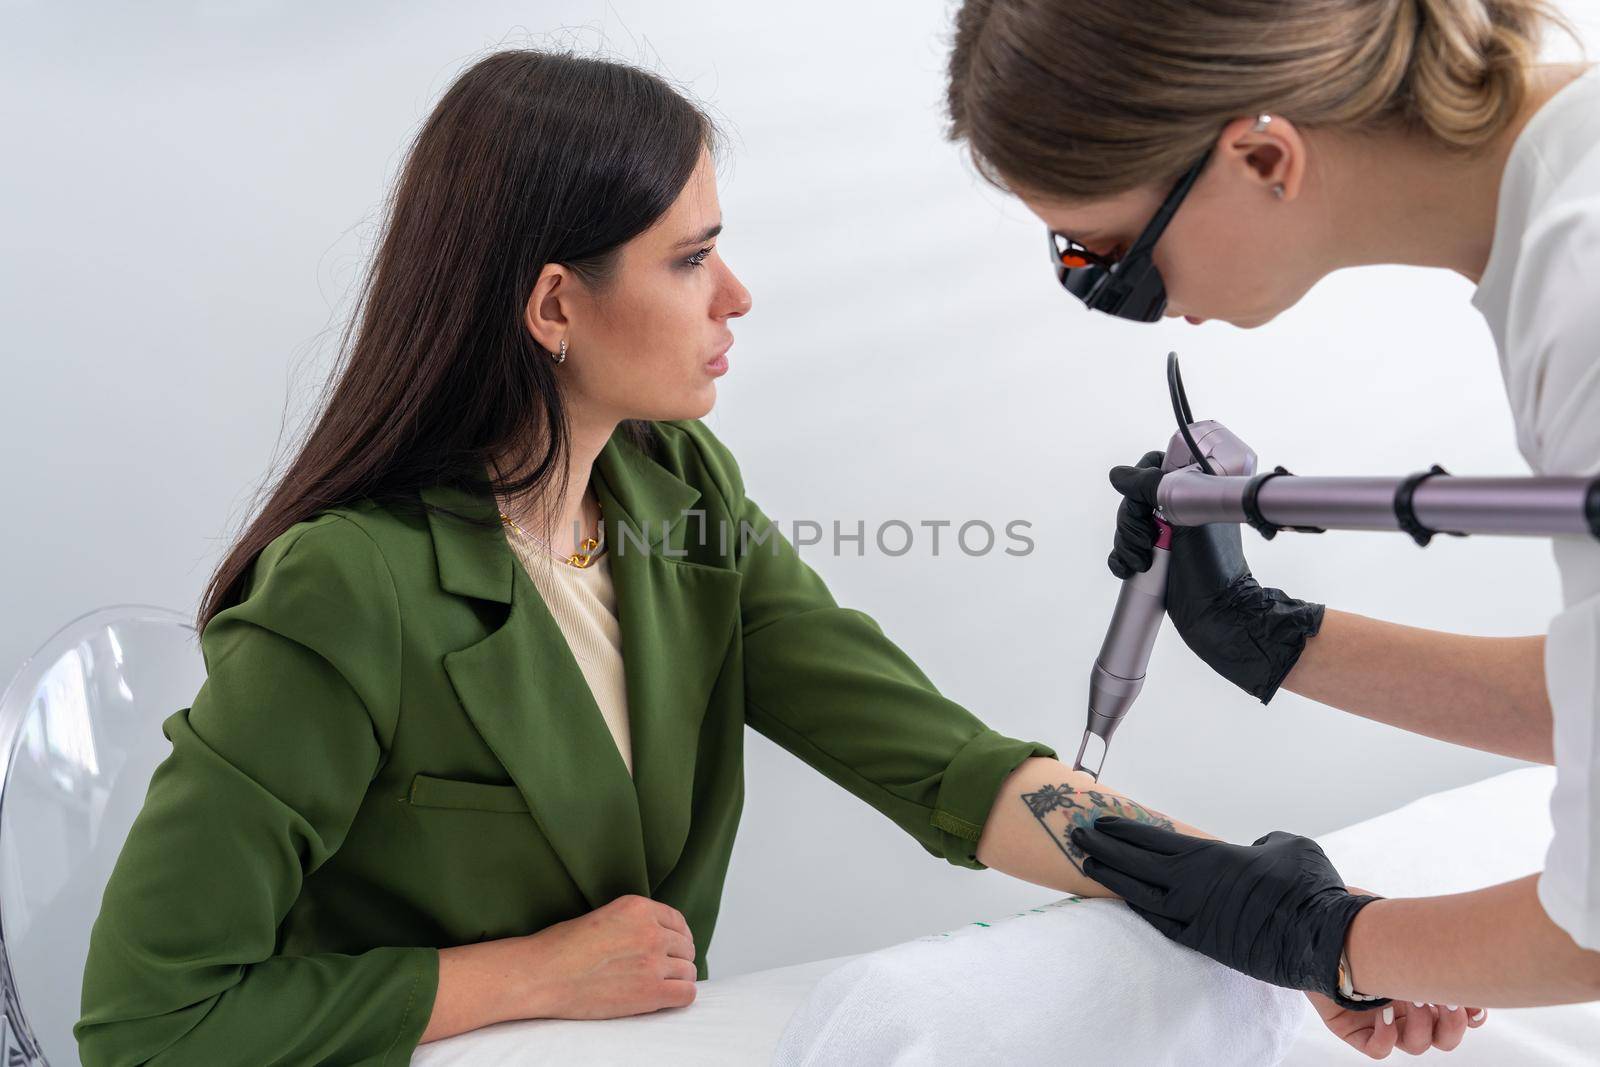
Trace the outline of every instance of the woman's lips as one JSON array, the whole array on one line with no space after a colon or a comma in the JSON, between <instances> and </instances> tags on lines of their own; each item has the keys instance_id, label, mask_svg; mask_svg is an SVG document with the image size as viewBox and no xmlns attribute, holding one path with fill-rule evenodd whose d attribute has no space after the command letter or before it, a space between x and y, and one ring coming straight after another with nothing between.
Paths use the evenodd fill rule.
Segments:
<instances>
[{"instance_id":1,"label":"woman's lips","mask_svg":"<svg viewBox=\"0 0 1600 1067\"><path fill-rule=\"evenodd\" d=\"M732 345L731 340L719 353L705 364L705 369L714 376L726 373L729 367L727 354Z\"/></svg>"}]
</instances>

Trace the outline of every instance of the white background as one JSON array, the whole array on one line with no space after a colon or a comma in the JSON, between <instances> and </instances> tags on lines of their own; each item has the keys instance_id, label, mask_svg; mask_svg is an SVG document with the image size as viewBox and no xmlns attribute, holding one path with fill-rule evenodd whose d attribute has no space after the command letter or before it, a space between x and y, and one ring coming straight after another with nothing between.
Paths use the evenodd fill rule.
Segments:
<instances>
[{"instance_id":1,"label":"white background","mask_svg":"<svg viewBox=\"0 0 1600 1067\"><path fill-rule=\"evenodd\" d=\"M202 588L319 387L403 146L454 76L496 47L566 44L649 65L705 101L734 136L722 173L723 253L755 295L708 422L739 457L752 497L779 521L986 520L1031 522L1032 555L969 557L920 537L907 555L805 553L843 603L871 613L943 690L1003 733L1049 742L1070 762L1082 727L1086 679L1119 586L1104 567L1117 502L1105 471L1165 442L1172 428L1161 376L1166 351L1181 352L1197 417L1221 419L1273 463L1307 474L1400 474L1438 462L1457 474L1522 474L1491 339L1459 275L1393 266L1338 273L1261 330L1125 323L1087 313L1055 286L1036 219L980 182L942 130L945 4L594 3L52 5L0 1L0 120L8 139L0 180L1 441L5 474L0 671L7 675L61 623L105 603L142 601L193 613ZM1513 765L1509 761L1403 734L1282 694L1267 708L1210 674L1168 630L1156 648L1151 677L1107 764L1107 781L1191 823L1240 840L1277 828L1315 834ZM748 734L747 803L708 966L713 977L877 947L1056 897L1048 888L938 862L877 813L754 732ZM1540 633L1560 602L1546 542L1441 538L1424 551L1399 535L1343 533L1262 540L1247 530L1246 550L1261 581L1336 607L1420 626L1487 635ZM1596 49L1600 16L1570 5Z\"/></svg>"}]
</instances>

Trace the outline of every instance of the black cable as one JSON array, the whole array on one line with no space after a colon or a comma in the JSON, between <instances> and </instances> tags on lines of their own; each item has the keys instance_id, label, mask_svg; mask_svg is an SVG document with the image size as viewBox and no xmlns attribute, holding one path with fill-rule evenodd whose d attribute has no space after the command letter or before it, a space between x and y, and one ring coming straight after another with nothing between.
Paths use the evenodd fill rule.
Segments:
<instances>
[{"instance_id":1,"label":"black cable","mask_svg":"<svg viewBox=\"0 0 1600 1067\"><path fill-rule=\"evenodd\" d=\"M1186 424L1193 421L1192 413L1181 378L1181 372L1178 366L1175 352L1169 352L1169 363L1173 372L1169 385L1176 384L1178 407L1182 422Z\"/></svg>"},{"instance_id":2,"label":"black cable","mask_svg":"<svg viewBox=\"0 0 1600 1067\"><path fill-rule=\"evenodd\" d=\"M1193 418L1183 385L1176 352L1172 351L1167 356L1167 378L1170 397L1175 417L1186 446L1205 474L1212 475L1216 473L1201 453L1190 430L1189 425Z\"/></svg>"}]
</instances>

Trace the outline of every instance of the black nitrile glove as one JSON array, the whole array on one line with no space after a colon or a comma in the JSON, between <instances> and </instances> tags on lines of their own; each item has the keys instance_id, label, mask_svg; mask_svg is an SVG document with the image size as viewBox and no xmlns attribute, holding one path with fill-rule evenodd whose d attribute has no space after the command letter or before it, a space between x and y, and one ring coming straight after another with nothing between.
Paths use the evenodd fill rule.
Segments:
<instances>
[{"instance_id":1,"label":"black nitrile glove","mask_svg":"<svg viewBox=\"0 0 1600 1067\"><path fill-rule=\"evenodd\" d=\"M1087 854L1082 871L1125 899L1130 908L1165 936L1231 968L1274 985L1321 993L1347 1009L1364 1010L1383 1007L1389 1000L1354 1001L1339 994L1337 969L1349 926L1359 909L1379 897L1352 894L1316 841L1276 830L1248 846L1200 838L1125 818L1102 815L1091 828L1074 828L1070 840Z\"/></svg>"},{"instance_id":2,"label":"black nitrile glove","mask_svg":"<svg viewBox=\"0 0 1600 1067\"><path fill-rule=\"evenodd\" d=\"M1259 586L1244 559L1238 523L1221 523L1173 529L1166 609L1185 644L1219 674L1264 703L1268 704L1302 652L1307 639L1319 632L1325 605L1293 599L1280 589ZM1118 512L1115 542L1107 564L1119 579L1149 568L1158 531L1151 514L1156 504L1164 453L1152 450L1134 466L1116 466L1110 472L1111 483L1124 497Z\"/></svg>"}]
</instances>

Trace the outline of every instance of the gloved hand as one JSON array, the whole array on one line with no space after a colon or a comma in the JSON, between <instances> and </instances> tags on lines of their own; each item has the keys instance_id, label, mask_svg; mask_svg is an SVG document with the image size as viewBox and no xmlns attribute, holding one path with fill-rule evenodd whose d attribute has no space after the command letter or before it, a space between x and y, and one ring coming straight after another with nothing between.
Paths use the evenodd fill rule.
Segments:
<instances>
[{"instance_id":1,"label":"gloved hand","mask_svg":"<svg viewBox=\"0 0 1600 1067\"><path fill-rule=\"evenodd\" d=\"M1338 992L1338 968L1349 925L1362 907L1379 897L1349 893L1338 873L1315 841L1276 830L1248 846L1200 838L1118 816L1101 816L1091 828L1075 827L1070 840L1087 854L1082 871L1125 899L1131 909L1170 939L1227 966L1271 984L1323 994L1345 1008L1366 1009L1383 1006L1389 1000L1353 1001Z\"/></svg>"},{"instance_id":2,"label":"gloved hand","mask_svg":"<svg viewBox=\"0 0 1600 1067\"><path fill-rule=\"evenodd\" d=\"M1293 599L1279 589L1259 586L1244 559L1238 523L1173 528L1166 609L1184 643L1218 673L1267 705L1298 659L1308 638L1319 632L1325 605ZM1158 531L1151 513L1156 505L1164 452L1151 451L1134 466L1116 466L1110 472L1111 483L1124 497L1119 509L1114 547L1107 561L1112 573L1121 579L1149 568Z\"/></svg>"}]
</instances>

